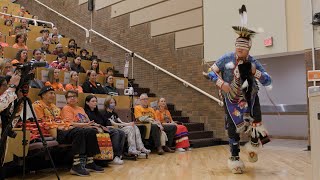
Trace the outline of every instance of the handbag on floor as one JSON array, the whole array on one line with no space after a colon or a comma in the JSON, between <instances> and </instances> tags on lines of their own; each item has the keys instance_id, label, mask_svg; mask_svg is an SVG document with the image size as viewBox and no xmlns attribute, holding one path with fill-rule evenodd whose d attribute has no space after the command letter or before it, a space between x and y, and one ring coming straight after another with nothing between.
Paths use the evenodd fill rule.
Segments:
<instances>
[{"instance_id":1,"label":"handbag on floor","mask_svg":"<svg viewBox=\"0 0 320 180\"><path fill-rule=\"evenodd\" d=\"M94 159L99 160L113 160L113 151L111 139L109 134L107 133L99 133L95 136L97 136L97 139L100 151L100 154L95 155Z\"/></svg>"}]
</instances>

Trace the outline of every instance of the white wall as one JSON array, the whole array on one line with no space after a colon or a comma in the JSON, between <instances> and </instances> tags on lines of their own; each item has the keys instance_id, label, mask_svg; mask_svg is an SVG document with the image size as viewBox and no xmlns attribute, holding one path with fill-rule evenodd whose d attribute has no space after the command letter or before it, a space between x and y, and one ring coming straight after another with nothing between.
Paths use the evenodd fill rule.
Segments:
<instances>
[{"instance_id":1,"label":"white wall","mask_svg":"<svg viewBox=\"0 0 320 180\"><path fill-rule=\"evenodd\" d=\"M287 52L286 15L286 5L285 0L267 0L269 1L261 0L225 0L221 1L205 0L203 5L204 11L204 56L206 61L214 61L223 54L229 51L234 51L234 44L237 34L233 32L232 26L236 25L240 25L240 18L238 10L242 4L246 5L248 13L248 26L256 28L262 27L265 32L257 35L253 38L253 46L251 50L251 55L261 55ZM264 47L263 40L271 35L274 40L274 45L271 47Z\"/></svg>"},{"instance_id":2,"label":"white wall","mask_svg":"<svg viewBox=\"0 0 320 180\"><path fill-rule=\"evenodd\" d=\"M304 54L299 55L295 55L280 57L261 59L259 60L264 66L268 73L272 76L273 86L272 90L269 93L271 97L276 104L287 104L291 105L296 104L307 104L306 85L306 75L305 68L306 70L305 63ZM266 93L265 88L261 88L259 92L260 102L263 105L271 105L271 103L268 99Z\"/></svg>"}]
</instances>

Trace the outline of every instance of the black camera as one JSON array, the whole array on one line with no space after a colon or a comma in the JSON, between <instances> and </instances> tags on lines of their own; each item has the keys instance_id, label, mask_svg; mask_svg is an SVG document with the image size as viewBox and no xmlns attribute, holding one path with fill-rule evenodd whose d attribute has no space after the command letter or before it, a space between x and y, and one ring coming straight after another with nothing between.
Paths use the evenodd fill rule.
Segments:
<instances>
[{"instance_id":1,"label":"black camera","mask_svg":"<svg viewBox=\"0 0 320 180\"><path fill-rule=\"evenodd\" d=\"M320 12L316 13L315 13L313 17L313 21L312 24L315 25L320 25Z\"/></svg>"},{"instance_id":2,"label":"black camera","mask_svg":"<svg viewBox=\"0 0 320 180\"><path fill-rule=\"evenodd\" d=\"M28 63L20 64L21 63L14 64L12 65L16 67L16 70L14 71L19 71L21 75L21 78L19 84L16 89L17 89L17 92L20 89L22 89L22 91L27 91L29 90L24 88L29 88L29 81L34 79L35 75L31 70L32 70L38 67L44 67L48 64L45 62L26 62Z\"/></svg>"}]
</instances>

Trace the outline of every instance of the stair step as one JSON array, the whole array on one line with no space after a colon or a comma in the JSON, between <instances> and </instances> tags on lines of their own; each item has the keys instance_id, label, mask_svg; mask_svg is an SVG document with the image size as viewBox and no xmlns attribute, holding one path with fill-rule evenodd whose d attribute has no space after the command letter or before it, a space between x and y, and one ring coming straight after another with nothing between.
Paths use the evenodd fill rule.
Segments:
<instances>
[{"instance_id":1,"label":"stair step","mask_svg":"<svg viewBox=\"0 0 320 180\"><path fill-rule=\"evenodd\" d=\"M190 140L191 147L194 148L206 147L211 146L220 145L221 139L213 138L202 138L204 139L200 139Z\"/></svg>"},{"instance_id":2,"label":"stair step","mask_svg":"<svg viewBox=\"0 0 320 180\"><path fill-rule=\"evenodd\" d=\"M182 112L183 111L170 111L171 116L181 116Z\"/></svg>"},{"instance_id":3,"label":"stair step","mask_svg":"<svg viewBox=\"0 0 320 180\"><path fill-rule=\"evenodd\" d=\"M196 131L204 131L204 123L183 123L184 126L186 126L189 132Z\"/></svg>"},{"instance_id":4,"label":"stair step","mask_svg":"<svg viewBox=\"0 0 320 180\"><path fill-rule=\"evenodd\" d=\"M189 139L191 140L198 139L209 138L213 138L213 131L193 131L189 132Z\"/></svg>"},{"instance_id":5,"label":"stair step","mask_svg":"<svg viewBox=\"0 0 320 180\"><path fill-rule=\"evenodd\" d=\"M175 109L175 105L173 104L168 103L167 106L168 110L170 111L174 111Z\"/></svg>"},{"instance_id":6,"label":"stair step","mask_svg":"<svg viewBox=\"0 0 320 180\"><path fill-rule=\"evenodd\" d=\"M189 123L190 122L189 117L177 116L172 116L173 121L176 121L184 123Z\"/></svg>"}]
</instances>

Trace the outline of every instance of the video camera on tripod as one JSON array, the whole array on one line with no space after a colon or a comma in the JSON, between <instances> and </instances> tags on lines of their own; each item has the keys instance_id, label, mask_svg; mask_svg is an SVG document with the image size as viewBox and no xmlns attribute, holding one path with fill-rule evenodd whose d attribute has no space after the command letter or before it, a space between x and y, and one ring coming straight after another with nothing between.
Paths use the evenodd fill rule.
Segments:
<instances>
[{"instance_id":1,"label":"video camera on tripod","mask_svg":"<svg viewBox=\"0 0 320 180\"><path fill-rule=\"evenodd\" d=\"M29 85L30 80L33 80L35 76L35 74L31 71L38 67L44 67L48 64L45 62L28 62L23 64L19 63L15 64L12 65L16 67L15 73L16 71L20 71L21 77L20 83L19 84L16 89L17 91L21 89L23 93L23 94L28 93Z\"/></svg>"}]
</instances>

